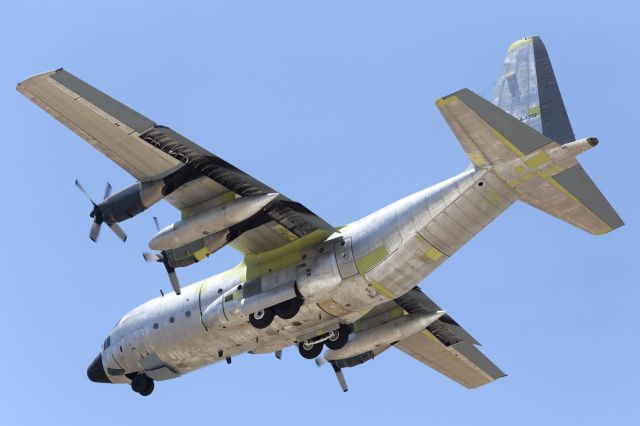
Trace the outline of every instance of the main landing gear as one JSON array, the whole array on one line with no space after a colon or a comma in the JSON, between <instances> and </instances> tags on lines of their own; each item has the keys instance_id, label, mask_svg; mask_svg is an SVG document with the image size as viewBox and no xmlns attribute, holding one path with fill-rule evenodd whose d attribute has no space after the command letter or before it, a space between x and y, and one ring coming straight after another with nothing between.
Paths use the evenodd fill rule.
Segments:
<instances>
[{"instance_id":1,"label":"main landing gear","mask_svg":"<svg viewBox=\"0 0 640 426\"><path fill-rule=\"evenodd\" d=\"M291 319L298 313L302 304L302 300L298 297L286 301L274 306L256 312L249 315L249 321L256 329L263 329L269 326L272 322L275 316L276 315L283 319Z\"/></svg>"},{"instance_id":2,"label":"main landing gear","mask_svg":"<svg viewBox=\"0 0 640 426\"><path fill-rule=\"evenodd\" d=\"M154 388L154 381L143 373L140 373L133 377L131 384L131 387L134 392L138 393L143 396L148 396L153 392Z\"/></svg>"},{"instance_id":3,"label":"main landing gear","mask_svg":"<svg viewBox=\"0 0 640 426\"><path fill-rule=\"evenodd\" d=\"M299 351L301 356L306 359L314 359L318 357L322 351L323 345L332 350L336 350L340 349L346 345L350 332L350 327L341 324L339 328L330 332L312 339L306 340L298 344Z\"/></svg>"}]
</instances>

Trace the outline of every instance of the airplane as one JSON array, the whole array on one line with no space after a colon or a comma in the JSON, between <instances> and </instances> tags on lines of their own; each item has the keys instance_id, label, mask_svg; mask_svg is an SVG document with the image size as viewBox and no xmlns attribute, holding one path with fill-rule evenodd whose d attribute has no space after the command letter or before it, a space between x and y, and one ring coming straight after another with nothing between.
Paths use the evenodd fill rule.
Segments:
<instances>
[{"instance_id":1,"label":"airplane","mask_svg":"<svg viewBox=\"0 0 640 426\"><path fill-rule=\"evenodd\" d=\"M349 390L342 370L370 361L392 346L466 387L477 388L506 375L476 347L480 343L419 288L418 284L518 199L590 233L600 236L624 225L621 219L575 158L598 144L597 138L575 139L545 46L538 36L530 36L510 44L491 102L465 88L434 102L460 143L472 164L460 174L402 199L345 226L335 228L301 204L290 199L169 128L156 123L61 69L37 75L18 84L16 89L132 175L138 181L112 196L110 184L101 203L92 202L90 239L97 240L102 222L106 224L124 241L127 236L118 224L140 213L163 199L181 211L181 220L157 232L148 245L156 252L145 254L145 259L164 264L174 290L145 303L124 315L105 339L100 352L86 372L91 382L129 384L134 392L144 396L151 394L157 381L169 380L244 353L261 354L274 353L280 359L283 349L296 344L302 357L332 366L343 392ZM228 244L243 254L242 262L230 270L182 288L174 269L197 263Z\"/></svg>"}]
</instances>

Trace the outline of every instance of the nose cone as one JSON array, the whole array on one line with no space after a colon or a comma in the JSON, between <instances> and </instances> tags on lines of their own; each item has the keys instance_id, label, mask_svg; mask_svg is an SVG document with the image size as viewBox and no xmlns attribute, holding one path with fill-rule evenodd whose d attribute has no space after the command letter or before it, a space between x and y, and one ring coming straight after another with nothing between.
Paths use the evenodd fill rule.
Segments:
<instances>
[{"instance_id":1,"label":"nose cone","mask_svg":"<svg viewBox=\"0 0 640 426\"><path fill-rule=\"evenodd\" d=\"M90 365L87 370L87 375L90 380L94 382L103 383L111 383L107 376L102 363L101 354L98 355L93 361Z\"/></svg>"}]
</instances>

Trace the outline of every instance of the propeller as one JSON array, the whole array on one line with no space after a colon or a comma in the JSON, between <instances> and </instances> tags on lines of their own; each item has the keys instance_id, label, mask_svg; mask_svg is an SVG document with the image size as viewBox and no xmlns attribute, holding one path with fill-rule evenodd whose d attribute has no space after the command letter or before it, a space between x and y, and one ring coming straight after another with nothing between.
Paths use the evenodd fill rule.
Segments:
<instances>
[{"instance_id":1,"label":"propeller","mask_svg":"<svg viewBox=\"0 0 640 426\"><path fill-rule=\"evenodd\" d=\"M100 205L95 203L88 193L84 188L80 182L76 179L75 184L84 195L89 199L93 206L93 209L89 216L93 218L93 222L91 226L89 236L92 241L96 242L100 233L101 226L104 221L103 213ZM120 226L116 223L107 223L110 229L124 242L127 238L127 236ZM108 198L111 193L112 188L110 184L107 182L103 200Z\"/></svg>"},{"instance_id":2,"label":"propeller","mask_svg":"<svg viewBox=\"0 0 640 426\"><path fill-rule=\"evenodd\" d=\"M166 270L173 289L177 296L181 294L181 289L179 281L174 267L169 264L169 258L164 250L159 253L150 253L146 252L142 254L146 262L159 262L163 264ZM154 217L154 222L158 232L160 229L157 217Z\"/></svg>"},{"instance_id":3,"label":"propeller","mask_svg":"<svg viewBox=\"0 0 640 426\"><path fill-rule=\"evenodd\" d=\"M343 392L348 392L348 386L344 375L341 368L337 366L334 361L328 361L323 357L319 357L315 359L316 366L321 367L328 363L330 363L332 367L338 381Z\"/></svg>"}]
</instances>

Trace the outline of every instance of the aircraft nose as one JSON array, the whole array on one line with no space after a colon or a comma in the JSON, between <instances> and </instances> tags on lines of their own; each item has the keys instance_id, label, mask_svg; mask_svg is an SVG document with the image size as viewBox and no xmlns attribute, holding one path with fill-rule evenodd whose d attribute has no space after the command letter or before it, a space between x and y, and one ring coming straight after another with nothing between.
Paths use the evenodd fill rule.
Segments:
<instances>
[{"instance_id":1,"label":"aircraft nose","mask_svg":"<svg viewBox=\"0 0 640 426\"><path fill-rule=\"evenodd\" d=\"M94 382L103 383L112 383L107 376L103 366L100 352L90 365L87 370L87 375L90 380Z\"/></svg>"}]
</instances>

